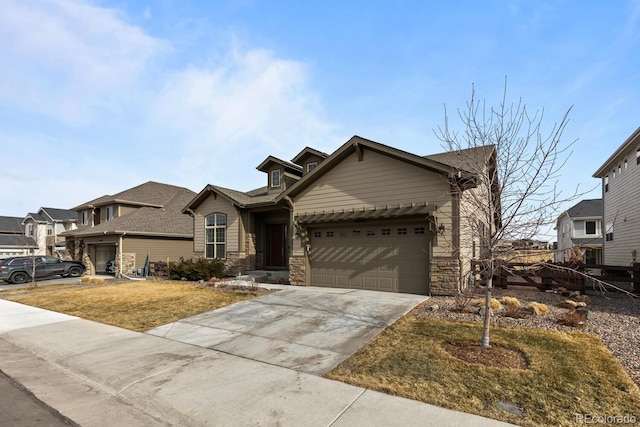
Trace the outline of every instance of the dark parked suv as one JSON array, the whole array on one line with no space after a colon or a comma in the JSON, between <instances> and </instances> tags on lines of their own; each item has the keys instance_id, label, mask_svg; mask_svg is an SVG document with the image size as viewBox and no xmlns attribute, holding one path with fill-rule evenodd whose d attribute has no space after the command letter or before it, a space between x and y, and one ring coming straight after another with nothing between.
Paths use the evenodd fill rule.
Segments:
<instances>
[{"instance_id":1,"label":"dark parked suv","mask_svg":"<svg viewBox=\"0 0 640 427\"><path fill-rule=\"evenodd\" d=\"M21 257L16 257L0 259L0 280L4 280L10 283L24 283L30 280L34 271L34 260L35 262L35 277L39 278L59 276L68 277L80 277L85 271L85 267L80 261L67 261L49 256L23 256Z\"/></svg>"}]
</instances>

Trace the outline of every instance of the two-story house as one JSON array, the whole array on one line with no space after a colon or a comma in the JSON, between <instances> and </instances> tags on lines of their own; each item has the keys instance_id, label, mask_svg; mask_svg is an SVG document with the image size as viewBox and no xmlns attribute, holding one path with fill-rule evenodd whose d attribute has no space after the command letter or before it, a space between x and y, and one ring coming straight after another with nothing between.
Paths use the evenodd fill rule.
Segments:
<instances>
[{"instance_id":1,"label":"two-story house","mask_svg":"<svg viewBox=\"0 0 640 427\"><path fill-rule=\"evenodd\" d=\"M603 218L604 223L603 260L604 264L611 265L627 266L637 261L640 249L640 197L638 197L638 188L640 188L640 128L638 128L627 139L602 165L593 176L602 180Z\"/></svg>"},{"instance_id":2,"label":"two-story house","mask_svg":"<svg viewBox=\"0 0 640 427\"><path fill-rule=\"evenodd\" d=\"M556 225L557 237L557 247L555 257L557 262L567 262L572 261L574 256L572 254L576 247L579 249L582 255L582 261L587 264L602 264L602 241L603 237L602 218L602 199L589 199L581 201L559 215Z\"/></svg>"},{"instance_id":3,"label":"two-story house","mask_svg":"<svg viewBox=\"0 0 640 427\"><path fill-rule=\"evenodd\" d=\"M37 250L37 245L34 239L25 233L25 228L22 224L23 218L19 217L4 216L0 216L0 258L4 258L16 256L28 255Z\"/></svg>"},{"instance_id":4,"label":"two-story house","mask_svg":"<svg viewBox=\"0 0 640 427\"><path fill-rule=\"evenodd\" d=\"M209 184L182 210L193 217L194 253L202 257L223 259L230 274L258 269L288 269L289 283L296 285L322 286L424 294L456 294L464 284L463 279L479 243L461 212L465 198L454 181L464 180L469 183L469 191L493 191L498 188L478 189L460 164L460 152L420 156L356 136L329 155L307 147L289 162L270 156L257 167L267 174L267 186L246 193ZM495 151L492 146L465 151L465 157L487 165L487 170L495 167ZM494 226L484 223L483 230Z\"/></svg>"},{"instance_id":5,"label":"two-story house","mask_svg":"<svg viewBox=\"0 0 640 427\"><path fill-rule=\"evenodd\" d=\"M62 258L65 250L65 238L60 234L66 231L76 229L77 213L71 210L54 208L41 207L37 213L28 213L22 221L25 229L25 234L31 237L36 241L38 248L35 255L44 255L53 256L54 254Z\"/></svg>"},{"instance_id":6,"label":"two-story house","mask_svg":"<svg viewBox=\"0 0 640 427\"><path fill-rule=\"evenodd\" d=\"M112 195L106 195L72 208L78 215L78 229L62 233L66 240L66 249L74 259L83 261L89 274L102 273L106 272L108 262L113 260L116 264L116 275L130 274L143 266L147 256L152 261L175 261L193 256L193 222L190 216L182 213L182 209L196 194L191 190L181 187L151 181Z\"/></svg>"}]
</instances>

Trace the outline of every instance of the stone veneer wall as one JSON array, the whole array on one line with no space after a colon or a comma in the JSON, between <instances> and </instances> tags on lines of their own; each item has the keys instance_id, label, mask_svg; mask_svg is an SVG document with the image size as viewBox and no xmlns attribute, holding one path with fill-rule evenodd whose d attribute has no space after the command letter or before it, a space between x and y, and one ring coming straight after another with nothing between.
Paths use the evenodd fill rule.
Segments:
<instances>
[{"instance_id":1,"label":"stone veneer wall","mask_svg":"<svg viewBox=\"0 0 640 427\"><path fill-rule=\"evenodd\" d=\"M244 272L255 269L255 256L246 256L245 254L236 252L227 252L227 257L225 261L225 275L237 275Z\"/></svg>"},{"instance_id":2,"label":"stone veneer wall","mask_svg":"<svg viewBox=\"0 0 640 427\"><path fill-rule=\"evenodd\" d=\"M430 269L431 273L430 284L430 291L431 295L437 295L450 296L457 295L460 291L460 261L456 258L447 258L435 257L431 260Z\"/></svg>"},{"instance_id":3,"label":"stone veneer wall","mask_svg":"<svg viewBox=\"0 0 640 427\"><path fill-rule=\"evenodd\" d=\"M307 285L305 280L306 274L306 265L304 256L291 256L289 259L289 283L292 285Z\"/></svg>"}]
</instances>

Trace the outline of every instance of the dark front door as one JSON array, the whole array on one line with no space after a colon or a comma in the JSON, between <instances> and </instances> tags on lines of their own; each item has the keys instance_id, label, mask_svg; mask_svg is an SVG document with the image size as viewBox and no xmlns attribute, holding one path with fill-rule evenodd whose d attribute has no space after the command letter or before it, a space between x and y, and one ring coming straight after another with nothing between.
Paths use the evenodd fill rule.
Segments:
<instances>
[{"instance_id":1,"label":"dark front door","mask_svg":"<svg viewBox=\"0 0 640 427\"><path fill-rule=\"evenodd\" d=\"M268 267L286 267L285 251L286 233L286 224L272 224L268 226L269 230L268 232L270 241L269 248L269 252Z\"/></svg>"}]
</instances>

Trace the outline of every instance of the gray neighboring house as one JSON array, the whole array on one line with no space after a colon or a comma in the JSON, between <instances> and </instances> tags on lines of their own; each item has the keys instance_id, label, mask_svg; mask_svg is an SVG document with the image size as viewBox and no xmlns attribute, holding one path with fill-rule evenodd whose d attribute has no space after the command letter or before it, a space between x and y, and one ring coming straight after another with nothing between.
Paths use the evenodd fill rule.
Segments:
<instances>
[{"instance_id":1,"label":"gray neighboring house","mask_svg":"<svg viewBox=\"0 0 640 427\"><path fill-rule=\"evenodd\" d=\"M575 247L579 248L583 256L583 262L587 264L602 264L602 241L603 237L602 216L602 199L589 199L581 201L564 212L559 216L556 224L557 236L556 262L568 262L571 260L573 248Z\"/></svg>"},{"instance_id":2,"label":"gray neighboring house","mask_svg":"<svg viewBox=\"0 0 640 427\"><path fill-rule=\"evenodd\" d=\"M22 224L24 218L18 217L0 216L0 258L4 258L16 256L29 255L39 247L33 238L25 235L25 230Z\"/></svg>"},{"instance_id":3,"label":"gray neighboring house","mask_svg":"<svg viewBox=\"0 0 640 427\"><path fill-rule=\"evenodd\" d=\"M190 216L181 212L184 207L196 194L187 188L150 181L112 195L106 195L82 204L72 209L78 214L78 228L64 233L67 251L71 254L73 259L82 261L87 268L87 274L105 273L108 261L114 260L116 264L116 275L128 275L143 267L148 253L150 261L177 261L181 258L191 258L193 254L193 222Z\"/></svg>"},{"instance_id":4,"label":"gray neighboring house","mask_svg":"<svg viewBox=\"0 0 640 427\"><path fill-rule=\"evenodd\" d=\"M603 263L609 265L627 266L638 261L640 246L640 198L637 193L640 186L640 126L625 141L602 165L592 176L601 179L602 189L604 232L603 247Z\"/></svg>"},{"instance_id":5,"label":"gray neighboring house","mask_svg":"<svg viewBox=\"0 0 640 427\"><path fill-rule=\"evenodd\" d=\"M267 186L246 193L209 184L182 210L193 217L194 253L202 257L224 259L229 275L259 269L288 270L290 284L427 294L456 294L465 284L463 279L470 268L470 258L480 255L479 239L472 231L468 220L460 216L467 192L496 190L476 188L477 184L459 164L462 158L472 158L486 166L485 173L495 169L495 151L493 146L429 156L420 156L363 138L355 136L329 155L307 146L289 162L270 156L257 167L267 175ZM454 181L469 183L463 194L455 192ZM483 229L488 229L495 224L483 224Z\"/></svg>"},{"instance_id":6,"label":"gray neighboring house","mask_svg":"<svg viewBox=\"0 0 640 427\"><path fill-rule=\"evenodd\" d=\"M65 238L60 234L77 228L77 213L72 210L45 207L41 207L37 213L28 213L23 220L26 235L31 237L37 242L38 248L35 255L40 255L57 256L63 259L65 252Z\"/></svg>"}]
</instances>

